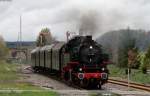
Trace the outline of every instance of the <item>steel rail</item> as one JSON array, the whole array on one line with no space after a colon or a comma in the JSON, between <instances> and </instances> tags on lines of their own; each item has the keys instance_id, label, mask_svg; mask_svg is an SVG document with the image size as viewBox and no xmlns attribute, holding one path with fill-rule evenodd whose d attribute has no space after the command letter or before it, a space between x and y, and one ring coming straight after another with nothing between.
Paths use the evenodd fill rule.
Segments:
<instances>
[{"instance_id":1,"label":"steel rail","mask_svg":"<svg viewBox=\"0 0 150 96\"><path fill-rule=\"evenodd\" d=\"M113 79L109 79L108 82L109 83L120 85L124 86L128 86L132 87L133 88L139 89L150 92L150 86L145 86L147 85L136 83L132 83L134 82L129 83L129 85L128 84L128 82L126 81L117 80Z\"/></svg>"}]
</instances>

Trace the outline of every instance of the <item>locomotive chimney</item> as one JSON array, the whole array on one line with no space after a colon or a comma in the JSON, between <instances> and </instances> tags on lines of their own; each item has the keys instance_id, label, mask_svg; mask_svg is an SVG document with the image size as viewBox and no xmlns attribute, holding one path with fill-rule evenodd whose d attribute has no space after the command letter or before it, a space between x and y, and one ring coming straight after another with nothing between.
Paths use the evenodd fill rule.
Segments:
<instances>
[{"instance_id":1,"label":"locomotive chimney","mask_svg":"<svg viewBox=\"0 0 150 96\"><path fill-rule=\"evenodd\" d=\"M92 40L92 36L91 35L87 35L89 36L86 36L87 41L91 41Z\"/></svg>"}]
</instances>

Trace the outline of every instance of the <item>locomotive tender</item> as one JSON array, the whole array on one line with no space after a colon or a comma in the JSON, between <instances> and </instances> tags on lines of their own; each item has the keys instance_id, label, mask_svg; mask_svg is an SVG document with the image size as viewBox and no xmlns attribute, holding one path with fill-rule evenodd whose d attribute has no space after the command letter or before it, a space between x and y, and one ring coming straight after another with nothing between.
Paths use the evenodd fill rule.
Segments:
<instances>
[{"instance_id":1,"label":"locomotive tender","mask_svg":"<svg viewBox=\"0 0 150 96\"><path fill-rule=\"evenodd\" d=\"M61 78L62 78L67 81L80 85L82 87L97 86L95 87L101 88L101 84L102 85L107 82L108 78L108 71L107 67L108 55L103 53L102 48L101 50L101 45L92 40L92 36L76 36L70 40L66 43L62 42L57 42L50 45L47 45L42 47L38 47L34 49L31 53L31 62L32 60L31 66L36 70L40 70L44 71L48 70L50 72L54 72L54 71L59 73Z\"/></svg>"}]
</instances>

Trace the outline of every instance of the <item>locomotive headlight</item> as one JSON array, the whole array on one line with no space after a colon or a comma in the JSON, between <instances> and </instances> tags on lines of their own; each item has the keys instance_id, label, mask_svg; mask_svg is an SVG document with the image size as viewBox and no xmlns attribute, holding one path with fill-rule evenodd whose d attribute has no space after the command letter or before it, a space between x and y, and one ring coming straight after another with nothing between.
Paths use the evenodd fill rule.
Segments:
<instances>
[{"instance_id":1,"label":"locomotive headlight","mask_svg":"<svg viewBox=\"0 0 150 96\"><path fill-rule=\"evenodd\" d=\"M90 46L90 49L93 49L93 46Z\"/></svg>"},{"instance_id":2,"label":"locomotive headlight","mask_svg":"<svg viewBox=\"0 0 150 96\"><path fill-rule=\"evenodd\" d=\"M103 71L106 69L104 68L100 69Z\"/></svg>"},{"instance_id":3,"label":"locomotive headlight","mask_svg":"<svg viewBox=\"0 0 150 96\"><path fill-rule=\"evenodd\" d=\"M79 71L82 71L82 68L79 68Z\"/></svg>"}]
</instances>

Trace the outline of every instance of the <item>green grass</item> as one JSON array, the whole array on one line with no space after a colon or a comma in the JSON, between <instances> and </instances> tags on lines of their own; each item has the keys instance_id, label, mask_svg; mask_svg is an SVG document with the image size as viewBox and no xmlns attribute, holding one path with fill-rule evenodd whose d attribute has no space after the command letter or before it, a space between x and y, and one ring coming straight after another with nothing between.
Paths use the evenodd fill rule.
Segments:
<instances>
[{"instance_id":1,"label":"green grass","mask_svg":"<svg viewBox=\"0 0 150 96\"><path fill-rule=\"evenodd\" d=\"M0 80L1 82L6 81L4 82L8 81L12 81L17 79L17 73L16 75L17 71L16 73L17 69L16 70L17 66L16 64L8 64L4 62L0 62Z\"/></svg>"},{"instance_id":2,"label":"green grass","mask_svg":"<svg viewBox=\"0 0 150 96\"><path fill-rule=\"evenodd\" d=\"M58 96L58 94L54 92L51 91L47 92L49 91L44 91L42 92L19 92L21 93L17 92L19 93L15 92L5 93L0 93L0 96Z\"/></svg>"},{"instance_id":3,"label":"green grass","mask_svg":"<svg viewBox=\"0 0 150 96\"><path fill-rule=\"evenodd\" d=\"M17 79L18 81L21 77L22 76L18 74L19 72L17 68L21 65L15 64L9 64L3 61L0 61L0 89L11 89L24 90L22 89L27 90L33 90L31 89L37 90L42 89L36 86L33 86L32 84L25 82L17 82Z\"/></svg>"},{"instance_id":4,"label":"green grass","mask_svg":"<svg viewBox=\"0 0 150 96\"><path fill-rule=\"evenodd\" d=\"M7 83L8 82L4 83L0 83L0 90L14 89L15 90L44 90L36 86L31 85L33 84L22 82L21 83L15 82L11 82Z\"/></svg>"},{"instance_id":5,"label":"green grass","mask_svg":"<svg viewBox=\"0 0 150 96\"><path fill-rule=\"evenodd\" d=\"M133 71L130 77L132 81L133 81L146 84L150 84L150 74L143 74L141 71L137 70L133 70Z\"/></svg>"},{"instance_id":6,"label":"green grass","mask_svg":"<svg viewBox=\"0 0 150 96\"><path fill-rule=\"evenodd\" d=\"M130 80L134 82L142 83L146 84L150 84L150 74L144 74L139 70L135 69L131 69ZM109 73L110 77L118 77L123 79L127 79L127 75L125 73L125 68L120 68L113 65L109 65L108 67L110 74Z\"/></svg>"},{"instance_id":7,"label":"green grass","mask_svg":"<svg viewBox=\"0 0 150 96\"><path fill-rule=\"evenodd\" d=\"M24 90L28 90L26 89L30 90L35 89L37 90L42 89L36 86L33 86L32 84L25 82L17 82L17 80L18 80L22 77L17 73L19 73L18 68L20 65L18 64L9 64L3 61L0 61L0 89L13 89Z\"/></svg>"},{"instance_id":8,"label":"green grass","mask_svg":"<svg viewBox=\"0 0 150 96\"><path fill-rule=\"evenodd\" d=\"M125 69L123 68L121 68L111 65L108 66L109 72L111 74L108 74L112 77L119 77L126 78L125 73Z\"/></svg>"},{"instance_id":9,"label":"green grass","mask_svg":"<svg viewBox=\"0 0 150 96\"><path fill-rule=\"evenodd\" d=\"M9 92L11 93L5 92L0 92L0 96L57 96L56 92L49 91L45 91L45 90L37 86L35 86L27 82L18 82L17 79L18 81L21 77L22 79L21 75L17 74L19 73L18 69L20 65L18 64L9 64L3 61L0 61L0 90L40 90L40 92L26 92L28 91L18 93L14 92Z\"/></svg>"}]
</instances>

